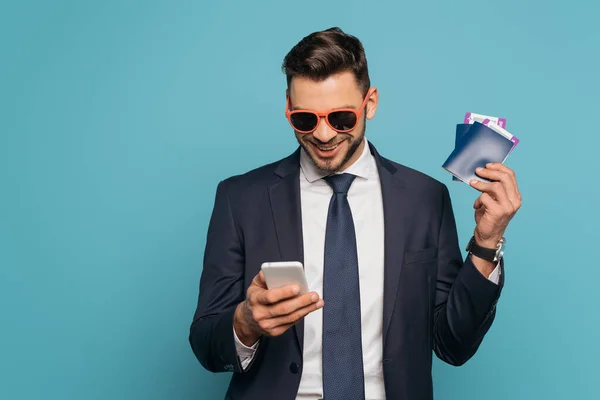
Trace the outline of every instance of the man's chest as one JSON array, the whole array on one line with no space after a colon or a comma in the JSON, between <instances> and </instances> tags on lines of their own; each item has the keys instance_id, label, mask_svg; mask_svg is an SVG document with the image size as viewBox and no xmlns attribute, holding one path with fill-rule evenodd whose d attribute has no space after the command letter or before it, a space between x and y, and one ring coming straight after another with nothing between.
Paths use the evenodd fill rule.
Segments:
<instances>
[{"instance_id":1,"label":"man's chest","mask_svg":"<svg viewBox=\"0 0 600 400\"><path fill-rule=\"evenodd\" d=\"M384 219L382 197L378 182L361 182L348 193L348 200L351 208L356 237L361 293L381 293L383 288L384 260ZM328 187L311 185L307 185L302 188L300 195L304 261L305 270L310 288L320 293L322 289L324 248L331 192ZM377 296L366 296L362 303L367 309L369 303Z\"/></svg>"}]
</instances>

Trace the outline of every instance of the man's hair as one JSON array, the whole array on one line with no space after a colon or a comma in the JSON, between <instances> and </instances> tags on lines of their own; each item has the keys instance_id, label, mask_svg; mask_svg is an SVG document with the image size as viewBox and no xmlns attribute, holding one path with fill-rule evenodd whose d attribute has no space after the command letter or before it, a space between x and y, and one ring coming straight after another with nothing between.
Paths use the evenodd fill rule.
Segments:
<instances>
[{"instance_id":1,"label":"man's hair","mask_svg":"<svg viewBox=\"0 0 600 400\"><path fill-rule=\"evenodd\" d=\"M357 84L365 96L370 86L370 81L365 53L361 42L355 37L344 32L338 26L322 31L314 32L305 37L291 49L284 59L282 69L287 78L287 84L289 89L293 77L305 77L317 81L324 80L332 75L343 72L353 72Z\"/></svg>"}]
</instances>

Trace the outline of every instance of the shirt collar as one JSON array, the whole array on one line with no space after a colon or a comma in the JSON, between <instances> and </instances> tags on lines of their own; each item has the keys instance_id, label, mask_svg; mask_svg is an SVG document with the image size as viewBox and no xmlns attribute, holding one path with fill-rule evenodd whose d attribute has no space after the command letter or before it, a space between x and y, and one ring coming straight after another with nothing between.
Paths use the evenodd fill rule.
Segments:
<instances>
[{"instance_id":1,"label":"shirt collar","mask_svg":"<svg viewBox=\"0 0 600 400\"><path fill-rule=\"evenodd\" d=\"M370 179L374 161L368 142L364 137L364 146L360 157L350 166L345 170L339 173L347 173L355 175L360 178ZM330 175L330 173L322 170L317 167L303 148L301 148L300 161L300 167L307 181L311 183Z\"/></svg>"}]
</instances>

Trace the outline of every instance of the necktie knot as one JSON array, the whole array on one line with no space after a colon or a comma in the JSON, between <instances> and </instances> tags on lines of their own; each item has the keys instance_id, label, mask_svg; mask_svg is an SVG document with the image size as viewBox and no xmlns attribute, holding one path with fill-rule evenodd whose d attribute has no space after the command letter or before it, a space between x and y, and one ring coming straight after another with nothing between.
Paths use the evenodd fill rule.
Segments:
<instances>
[{"instance_id":1,"label":"necktie knot","mask_svg":"<svg viewBox=\"0 0 600 400\"><path fill-rule=\"evenodd\" d=\"M336 174L325 177L324 179L331 187L335 193L340 194L347 194L352 183L357 176L347 173L341 174Z\"/></svg>"}]
</instances>

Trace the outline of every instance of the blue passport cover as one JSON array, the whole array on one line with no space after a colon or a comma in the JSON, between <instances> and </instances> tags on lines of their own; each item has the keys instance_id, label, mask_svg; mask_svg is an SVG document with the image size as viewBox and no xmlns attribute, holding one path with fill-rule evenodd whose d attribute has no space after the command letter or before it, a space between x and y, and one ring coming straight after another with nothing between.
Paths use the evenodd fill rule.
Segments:
<instances>
[{"instance_id":1,"label":"blue passport cover","mask_svg":"<svg viewBox=\"0 0 600 400\"><path fill-rule=\"evenodd\" d=\"M455 148L471 127L472 125L467 123L464 123L456 125L455 140ZM460 181L459 179L454 176L452 176L452 180L455 181Z\"/></svg>"},{"instance_id":2,"label":"blue passport cover","mask_svg":"<svg viewBox=\"0 0 600 400\"><path fill-rule=\"evenodd\" d=\"M483 167L490 162L504 162L514 145L512 141L479 122L475 122L460 138L457 136L455 149L444 163L442 167L457 178L468 184L473 178L484 182L489 180L476 175L475 171L477 167Z\"/></svg>"}]
</instances>

